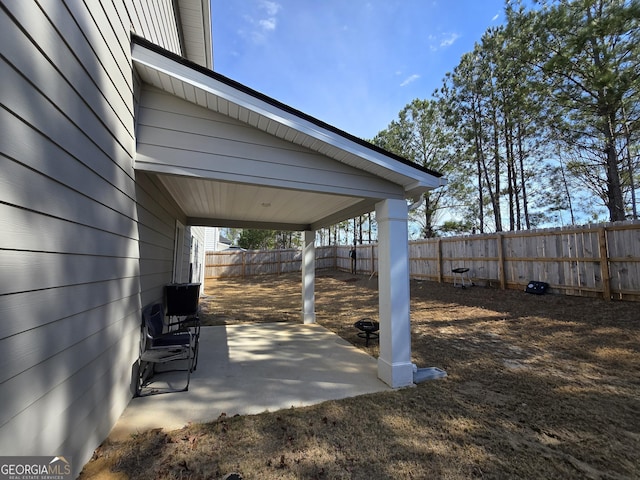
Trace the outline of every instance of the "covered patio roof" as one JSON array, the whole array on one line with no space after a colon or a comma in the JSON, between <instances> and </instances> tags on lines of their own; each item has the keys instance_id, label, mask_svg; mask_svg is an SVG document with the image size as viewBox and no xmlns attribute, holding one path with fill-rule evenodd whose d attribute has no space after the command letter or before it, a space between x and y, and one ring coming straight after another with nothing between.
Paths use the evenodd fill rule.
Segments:
<instances>
[{"instance_id":1,"label":"covered patio roof","mask_svg":"<svg viewBox=\"0 0 640 480\"><path fill-rule=\"evenodd\" d=\"M446 183L441 175L364 141L135 36L132 42L132 63L139 80L136 84L136 146L135 169L157 178L185 214L187 225L304 231L302 258L302 323L315 323L315 230L376 210L380 248L378 262L379 290L380 350L378 361L378 377L393 388L412 384L417 367L411 362L409 299L408 213L407 198L416 201L423 193Z\"/></svg>"},{"instance_id":2,"label":"covered patio roof","mask_svg":"<svg viewBox=\"0 0 640 480\"><path fill-rule=\"evenodd\" d=\"M143 84L138 107L136 169L157 176L187 216L187 224L194 225L291 230L315 230L374 210L377 203L385 199L416 199L424 192L444 184L446 180L439 174L377 147L225 77L163 49L139 37L134 37L132 48L133 65Z\"/></svg>"}]
</instances>

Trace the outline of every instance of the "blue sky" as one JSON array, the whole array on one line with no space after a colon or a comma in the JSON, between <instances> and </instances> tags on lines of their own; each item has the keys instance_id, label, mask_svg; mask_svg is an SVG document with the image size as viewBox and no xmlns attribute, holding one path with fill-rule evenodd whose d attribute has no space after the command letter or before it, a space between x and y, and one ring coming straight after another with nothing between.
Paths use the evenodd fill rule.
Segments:
<instances>
[{"instance_id":1,"label":"blue sky","mask_svg":"<svg viewBox=\"0 0 640 480\"><path fill-rule=\"evenodd\" d=\"M430 98L434 90L440 87L445 74L453 70L463 53L471 51L488 27L503 24L505 0L211 0L214 53L214 70L273 98L359 137L370 139L395 119L402 108L416 98Z\"/></svg>"}]
</instances>

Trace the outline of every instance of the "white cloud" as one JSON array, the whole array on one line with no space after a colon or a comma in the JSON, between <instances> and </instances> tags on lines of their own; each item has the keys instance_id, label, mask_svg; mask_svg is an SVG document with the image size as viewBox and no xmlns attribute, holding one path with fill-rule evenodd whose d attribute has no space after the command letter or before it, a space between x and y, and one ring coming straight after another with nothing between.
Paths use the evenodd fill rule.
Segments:
<instances>
[{"instance_id":1,"label":"white cloud","mask_svg":"<svg viewBox=\"0 0 640 480\"><path fill-rule=\"evenodd\" d=\"M452 33L441 33L437 35L430 34L427 38L429 42L429 49L433 52L435 52L442 48L446 48L452 45L460 38L460 34L454 32Z\"/></svg>"},{"instance_id":2,"label":"white cloud","mask_svg":"<svg viewBox=\"0 0 640 480\"><path fill-rule=\"evenodd\" d=\"M247 14L243 15L244 20L250 25L250 29L242 29L238 31L238 34L252 40L255 44L261 44L265 42L267 38L267 34L276 30L278 23L278 14L282 8L280 4L274 1L268 0L259 0L257 6L261 12L254 16Z\"/></svg>"},{"instance_id":3,"label":"white cloud","mask_svg":"<svg viewBox=\"0 0 640 480\"><path fill-rule=\"evenodd\" d=\"M276 29L277 21L278 20L274 17L270 17L270 18L259 20L258 24L263 28L261 29L268 31L272 31Z\"/></svg>"},{"instance_id":4,"label":"white cloud","mask_svg":"<svg viewBox=\"0 0 640 480\"><path fill-rule=\"evenodd\" d=\"M451 33L449 34L445 34L444 38L440 41L440 47L447 47L452 45L460 36L459 34L455 33Z\"/></svg>"},{"instance_id":5,"label":"white cloud","mask_svg":"<svg viewBox=\"0 0 640 480\"><path fill-rule=\"evenodd\" d=\"M280 4L274 1L266 0L260 0L258 7L266 12L267 18L263 18L257 21L257 23L263 31L275 31L277 24L277 16L282 7Z\"/></svg>"},{"instance_id":6,"label":"white cloud","mask_svg":"<svg viewBox=\"0 0 640 480\"><path fill-rule=\"evenodd\" d=\"M492 16L492 21L496 21L499 18L500 14L501 13L497 13L493 18Z\"/></svg>"},{"instance_id":7,"label":"white cloud","mask_svg":"<svg viewBox=\"0 0 640 480\"><path fill-rule=\"evenodd\" d=\"M281 8L281 5L276 2L267 0L261 0L259 7L265 10L269 16L274 17L272 16L278 15L277 14Z\"/></svg>"},{"instance_id":8,"label":"white cloud","mask_svg":"<svg viewBox=\"0 0 640 480\"><path fill-rule=\"evenodd\" d=\"M420 77L421 76L417 74L413 74L406 78L400 85L402 87L406 86L411 83L419 79Z\"/></svg>"}]
</instances>

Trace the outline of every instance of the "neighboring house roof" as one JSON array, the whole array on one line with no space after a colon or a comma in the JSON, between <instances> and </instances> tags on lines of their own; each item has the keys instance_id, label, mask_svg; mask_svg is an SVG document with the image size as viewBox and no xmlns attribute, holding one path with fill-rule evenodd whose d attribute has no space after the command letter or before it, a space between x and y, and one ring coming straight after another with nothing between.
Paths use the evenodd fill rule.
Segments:
<instances>
[{"instance_id":1,"label":"neighboring house roof","mask_svg":"<svg viewBox=\"0 0 640 480\"><path fill-rule=\"evenodd\" d=\"M157 175L194 224L300 230L326 226L373 210L378 201L388 198L418 198L422 193L447 183L442 175L387 151L155 45L134 35L132 53L134 67L145 84L158 88L170 96L154 94L152 90L144 92L138 129L138 148L135 165L137 169ZM213 202L214 193L225 192L225 202ZM267 212L265 205L277 207Z\"/></svg>"}]
</instances>

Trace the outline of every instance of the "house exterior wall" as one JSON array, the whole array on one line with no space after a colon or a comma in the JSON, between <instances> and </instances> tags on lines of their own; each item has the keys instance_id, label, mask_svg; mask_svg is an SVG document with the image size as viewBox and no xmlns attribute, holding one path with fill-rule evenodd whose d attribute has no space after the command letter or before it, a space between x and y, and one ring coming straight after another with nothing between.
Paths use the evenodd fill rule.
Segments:
<instances>
[{"instance_id":1,"label":"house exterior wall","mask_svg":"<svg viewBox=\"0 0 640 480\"><path fill-rule=\"evenodd\" d=\"M204 268L206 248L205 247L205 227L197 226L190 226L191 240L191 250L190 255L191 275L190 282L199 283L202 285L201 292L202 293L204 285Z\"/></svg>"},{"instance_id":2,"label":"house exterior wall","mask_svg":"<svg viewBox=\"0 0 640 480\"><path fill-rule=\"evenodd\" d=\"M219 241L220 233L220 229L217 227L205 227L205 242L204 246L206 251L214 251L218 250Z\"/></svg>"},{"instance_id":3,"label":"house exterior wall","mask_svg":"<svg viewBox=\"0 0 640 480\"><path fill-rule=\"evenodd\" d=\"M167 49L180 53L180 43L171 0L119 0L100 2L19 0L0 3L0 42L2 46L0 104L0 361L0 451L4 455L61 455L72 457L76 475L107 434L131 398L132 369L138 354L140 306L162 297L162 286L171 280L176 221L186 219L158 181L133 169L135 146L133 92L139 88L132 74L130 51L130 29Z\"/></svg>"}]
</instances>

